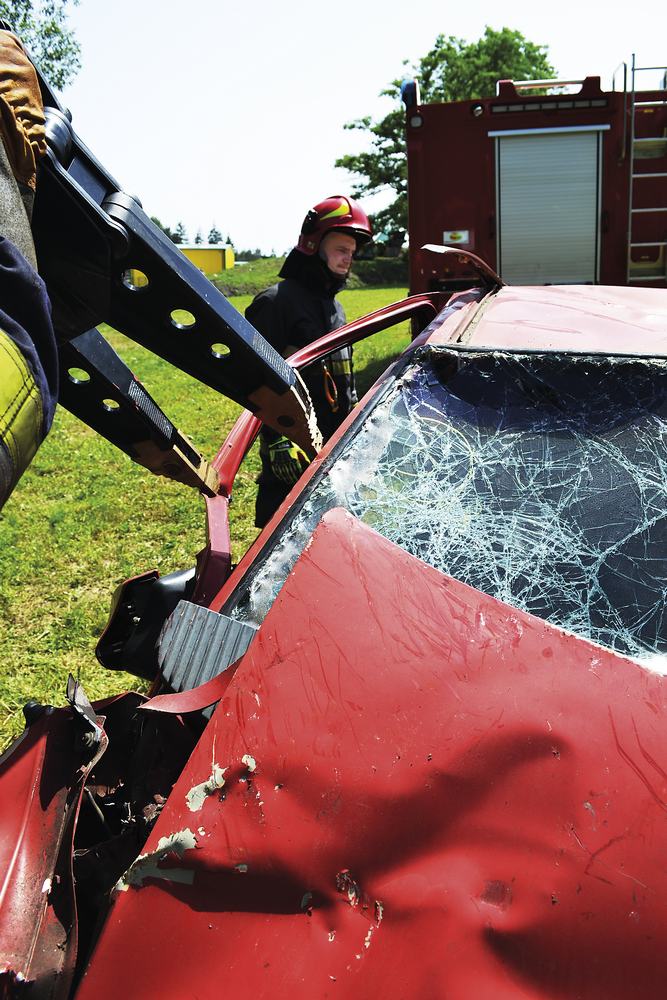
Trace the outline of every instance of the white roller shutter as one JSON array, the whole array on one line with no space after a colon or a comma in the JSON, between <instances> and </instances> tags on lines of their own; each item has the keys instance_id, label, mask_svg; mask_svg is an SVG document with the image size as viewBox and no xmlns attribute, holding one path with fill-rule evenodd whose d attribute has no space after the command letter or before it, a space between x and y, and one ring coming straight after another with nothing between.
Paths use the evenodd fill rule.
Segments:
<instances>
[{"instance_id":1,"label":"white roller shutter","mask_svg":"<svg viewBox=\"0 0 667 1000\"><path fill-rule=\"evenodd\" d=\"M519 284L570 283L596 282L598 276L599 201L601 132L597 130L554 131L509 135L495 135L497 146L497 211L499 272L507 282Z\"/></svg>"}]
</instances>

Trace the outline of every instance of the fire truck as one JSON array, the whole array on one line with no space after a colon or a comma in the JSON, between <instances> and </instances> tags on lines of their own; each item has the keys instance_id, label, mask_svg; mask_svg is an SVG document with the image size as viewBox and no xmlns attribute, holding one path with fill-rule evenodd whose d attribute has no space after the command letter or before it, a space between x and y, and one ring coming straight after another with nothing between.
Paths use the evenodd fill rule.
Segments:
<instances>
[{"instance_id":1,"label":"fire truck","mask_svg":"<svg viewBox=\"0 0 667 1000\"><path fill-rule=\"evenodd\" d=\"M582 80L499 81L493 98L422 105L416 81L403 84L407 136L410 263L410 288L413 293L436 289L459 289L472 283L470 252L484 259L510 284L599 284L667 288L667 74L664 67L638 67L633 56L629 66L623 62L614 75L611 91L602 91L599 77L589 76ZM424 243L451 246L469 252L460 256L419 253ZM638 89L648 71L664 74L658 89Z\"/></svg>"}]
</instances>

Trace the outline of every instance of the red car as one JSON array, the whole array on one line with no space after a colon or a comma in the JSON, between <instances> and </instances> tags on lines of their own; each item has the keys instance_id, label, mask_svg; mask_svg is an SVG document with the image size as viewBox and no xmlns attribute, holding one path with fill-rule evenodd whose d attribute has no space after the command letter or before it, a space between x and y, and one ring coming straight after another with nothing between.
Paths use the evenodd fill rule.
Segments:
<instances>
[{"instance_id":1,"label":"red car","mask_svg":"<svg viewBox=\"0 0 667 1000\"><path fill-rule=\"evenodd\" d=\"M312 464L240 564L231 570L227 511L236 472L260 425L250 414L241 418L214 461L221 489L208 498L208 542L193 572L163 582L148 574L125 585L99 650L104 661L157 677L154 698L127 694L93 707L72 682L69 709L30 708L27 731L2 760L0 948L6 993L43 997L296 997L600 998L657 997L667 988L667 866L666 546L667 536L666 418L667 295L664 291L601 287L508 288L481 267L479 287L451 296L421 295L336 331L290 360L297 367L411 314L422 330L403 355L391 365Z\"/></svg>"}]
</instances>

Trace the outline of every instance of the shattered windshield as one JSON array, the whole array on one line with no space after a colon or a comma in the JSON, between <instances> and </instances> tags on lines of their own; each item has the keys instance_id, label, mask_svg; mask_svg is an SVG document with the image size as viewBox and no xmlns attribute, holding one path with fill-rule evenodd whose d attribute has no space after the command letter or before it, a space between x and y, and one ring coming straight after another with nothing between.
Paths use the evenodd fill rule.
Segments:
<instances>
[{"instance_id":1,"label":"shattered windshield","mask_svg":"<svg viewBox=\"0 0 667 1000\"><path fill-rule=\"evenodd\" d=\"M629 656L655 660L667 651L667 626L664 610L667 575L667 477L665 364L663 360L465 351L427 346L415 353L400 377L389 384L364 422L343 441L284 522L278 539L266 558L247 575L227 612L259 625L319 520L328 509L339 505L417 558L485 593Z\"/></svg>"}]
</instances>

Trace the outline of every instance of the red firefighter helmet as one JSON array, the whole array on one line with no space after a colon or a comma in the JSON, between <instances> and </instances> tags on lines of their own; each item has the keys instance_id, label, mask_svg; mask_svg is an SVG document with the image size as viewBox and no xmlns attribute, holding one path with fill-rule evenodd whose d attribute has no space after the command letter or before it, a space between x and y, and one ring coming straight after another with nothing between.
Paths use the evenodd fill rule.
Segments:
<instances>
[{"instance_id":1,"label":"red firefighter helmet","mask_svg":"<svg viewBox=\"0 0 667 1000\"><path fill-rule=\"evenodd\" d=\"M368 216L353 199L338 194L327 198L313 207L305 217L297 246L298 250L310 256L318 252L322 238L331 230L349 233L357 240L357 247L372 240L372 232Z\"/></svg>"}]
</instances>

